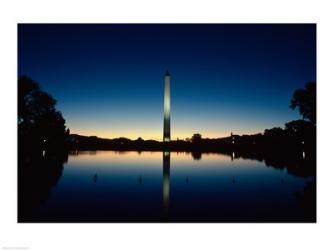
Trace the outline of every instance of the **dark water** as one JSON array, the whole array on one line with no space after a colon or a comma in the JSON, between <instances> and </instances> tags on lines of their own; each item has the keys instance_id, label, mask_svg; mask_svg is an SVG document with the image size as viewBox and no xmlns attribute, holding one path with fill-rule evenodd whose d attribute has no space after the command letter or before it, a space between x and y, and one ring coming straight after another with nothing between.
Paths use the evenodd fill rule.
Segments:
<instances>
[{"instance_id":1,"label":"dark water","mask_svg":"<svg viewBox=\"0 0 333 250\"><path fill-rule=\"evenodd\" d=\"M71 153L54 181L44 193L40 194L43 198L30 207L29 211L19 215L19 221L68 222L159 222L167 221L180 222L276 222L315 221L315 212L311 208L315 207L315 198L308 194L315 194L315 181L313 176L299 176L290 173L287 168L279 168L269 167L262 161L239 158L222 154L203 154L198 157L190 153L164 152L127 152L105 151L80 151ZM35 191L28 188L30 196L34 197ZM28 202L26 197L21 203ZM41 188L35 188L39 193ZM37 184L35 179L32 183Z\"/></svg>"}]
</instances>

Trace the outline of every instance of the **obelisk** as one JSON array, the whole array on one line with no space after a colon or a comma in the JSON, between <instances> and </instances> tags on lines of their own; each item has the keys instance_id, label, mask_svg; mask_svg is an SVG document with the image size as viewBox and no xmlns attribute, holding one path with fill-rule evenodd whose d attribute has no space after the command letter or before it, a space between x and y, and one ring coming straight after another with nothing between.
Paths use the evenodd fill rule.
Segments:
<instances>
[{"instance_id":1,"label":"obelisk","mask_svg":"<svg viewBox=\"0 0 333 250\"><path fill-rule=\"evenodd\" d=\"M163 138L163 142L168 142L171 140L170 131L170 78L171 78L170 74L167 70L164 76L164 119Z\"/></svg>"}]
</instances>

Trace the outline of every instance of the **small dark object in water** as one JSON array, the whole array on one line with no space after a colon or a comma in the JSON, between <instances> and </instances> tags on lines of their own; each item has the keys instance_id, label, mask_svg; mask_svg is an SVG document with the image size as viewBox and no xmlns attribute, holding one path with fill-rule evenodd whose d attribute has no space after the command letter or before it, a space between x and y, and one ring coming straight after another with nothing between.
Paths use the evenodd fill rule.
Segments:
<instances>
[{"instance_id":1,"label":"small dark object in water","mask_svg":"<svg viewBox=\"0 0 333 250\"><path fill-rule=\"evenodd\" d=\"M93 177L93 180L95 184L97 182L97 178L98 178L96 173Z\"/></svg>"}]
</instances>

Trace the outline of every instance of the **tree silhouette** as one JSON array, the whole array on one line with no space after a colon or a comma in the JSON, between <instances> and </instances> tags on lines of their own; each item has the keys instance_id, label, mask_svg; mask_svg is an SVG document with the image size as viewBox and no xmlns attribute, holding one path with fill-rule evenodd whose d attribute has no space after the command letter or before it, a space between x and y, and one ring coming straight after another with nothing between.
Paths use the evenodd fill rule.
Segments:
<instances>
[{"instance_id":1,"label":"tree silhouette","mask_svg":"<svg viewBox=\"0 0 333 250\"><path fill-rule=\"evenodd\" d=\"M298 107L300 113L303 117L303 119L307 119L313 123L314 124L316 124L316 83L314 82L310 82L306 84L305 89L298 89L294 92L293 97L291 101L290 108L294 109Z\"/></svg>"},{"instance_id":2,"label":"tree silhouette","mask_svg":"<svg viewBox=\"0 0 333 250\"><path fill-rule=\"evenodd\" d=\"M202 135L198 133L197 133L193 134L193 135L191 139L192 143L197 144L195 143L200 143L202 139Z\"/></svg>"},{"instance_id":3,"label":"tree silhouette","mask_svg":"<svg viewBox=\"0 0 333 250\"><path fill-rule=\"evenodd\" d=\"M61 113L55 109L56 100L52 96L40 89L38 84L30 78L26 76L21 76L18 81L18 131L20 144L24 144L24 150L32 148L38 148L36 149L57 147L62 143L64 143L66 135L65 128L65 121Z\"/></svg>"},{"instance_id":4,"label":"tree silhouette","mask_svg":"<svg viewBox=\"0 0 333 250\"><path fill-rule=\"evenodd\" d=\"M289 131L294 134L298 134L305 135L309 133L313 130L313 124L310 122L302 120L293 120L295 121L291 121L285 124L285 128L289 133Z\"/></svg>"},{"instance_id":5,"label":"tree silhouette","mask_svg":"<svg viewBox=\"0 0 333 250\"><path fill-rule=\"evenodd\" d=\"M282 137L284 134L284 130L282 128L278 127L276 127L269 129L265 129L264 131L264 135L270 137Z\"/></svg>"}]
</instances>

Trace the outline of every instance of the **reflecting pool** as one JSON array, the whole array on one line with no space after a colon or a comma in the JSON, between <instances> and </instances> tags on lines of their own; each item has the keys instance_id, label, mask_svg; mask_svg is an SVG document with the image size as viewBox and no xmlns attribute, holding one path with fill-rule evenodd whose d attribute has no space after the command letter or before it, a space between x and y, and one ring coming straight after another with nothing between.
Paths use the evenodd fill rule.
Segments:
<instances>
[{"instance_id":1,"label":"reflecting pool","mask_svg":"<svg viewBox=\"0 0 333 250\"><path fill-rule=\"evenodd\" d=\"M292 222L315 221L315 177L311 175L296 174L287 167L272 167L264 160L247 159L240 157L235 157L235 153L230 154L174 152L128 152L106 151L76 151L70 153L56 174L55 178L34 175L31 181L25 183L23 194L24 198L20 203L27 203L31 206L22 206L24 211L19 216L19 222ZM39 169L48 169L51 163L41 161ZM38 184L46 179L52 179L52 184ZM302 168L302 164L294 167ZM39 200L31 203L31 199Z\"/></svg>"}]
</instances>

